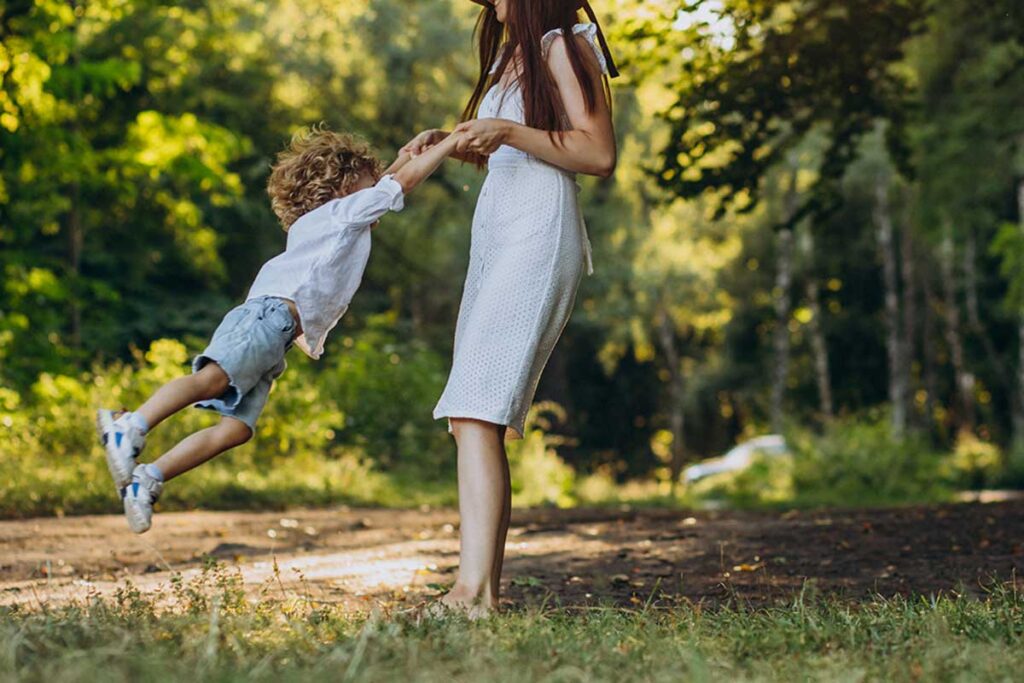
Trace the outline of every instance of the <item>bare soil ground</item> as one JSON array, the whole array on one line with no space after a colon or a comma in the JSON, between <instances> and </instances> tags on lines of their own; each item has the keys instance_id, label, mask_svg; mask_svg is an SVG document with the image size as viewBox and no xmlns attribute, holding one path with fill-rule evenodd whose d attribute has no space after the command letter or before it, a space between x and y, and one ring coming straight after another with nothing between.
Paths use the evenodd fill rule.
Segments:
<instances>
[{"instance_id":1,"label":"bare soil ground","mask_svg":"<svg viewBox=\"0 0 1024 683\"><path fill-rule=\"evenodd\" d=\"M627 607L663 606L687 600L712 605L733 599L759 604L790 598L810 585L815 593L859 601L874 595L925 594L957 590L979 595L995 582L1015 581L1024 570L1024 501L873 510L758 513L616 509L528 510L514 512L504 576L505 596L513 606L543 604L576 607L610 603ZM194 577L211 558L238 569L250 594L282 598L306 597L365 609L425 600L453 580L458 557L457 515L451 510L392 510L339 508L281 513L199 512L157 514L153 530L142 536L132 535L119 515L0 522L0 605L37 606L112 594L128 580L145 592L166 591L173 576Z\"/></svg>"}]
</instances>

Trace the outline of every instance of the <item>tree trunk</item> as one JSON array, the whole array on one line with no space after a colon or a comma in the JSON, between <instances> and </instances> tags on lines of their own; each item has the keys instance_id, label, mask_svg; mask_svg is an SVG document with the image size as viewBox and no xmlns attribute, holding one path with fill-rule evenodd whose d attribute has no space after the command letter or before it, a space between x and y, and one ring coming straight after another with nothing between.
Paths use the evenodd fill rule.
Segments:
<instances>
[{"instance_id":1,"label":"tree trunk","mask_svg":"<svg viewBox=\"0 0 1024 683\"><path fill-rule=\"evenodd\" d=\"M956 401L958 409L958 428L963 429L973 429L974 411L973 399L974 377L965 367L964 355L959 307L956 298L953 231L952 224L948 219L945 223L940 255L943 285L944 309L946 339L950 354L956 388Z\"/></svg>"},{"instance_id":2,"label":"tree trunk","mask_svg":"<svg viewBox=\"0 0 1024 683\"><path fill-rule=\"evenodd\" d=\"M972 229L966 236L963 261L966 293L966 306L969 327L976 338L980 340L987 356L996 370L995 375L997 383L1012 396L1015 382L1011 379L1011 374L1002 354L996 347L992 339L981 320L980 315L978 288L978 280L976 264L977 256L977 237Z\"/></svg>"},{"instance_id":3,"label":"tree trunk","mask_svg":"<svg viewBox=\"0 0 1024 683\"><path fill-rule=\"evenodd\" d=\"M81 290L80 279L81 261L84 244L84 232L81 217L81 185L76 179L69 186L70 206L67 218L68 236L68 276L69 294L68 298L69 314L69 345L76 349L80 348L82 340L81 323L81 304L80 300ZM68 65L76 69L79 61L79 46L77 32L78 22L71 32L72 42ZM80 81L74 80L74 93L71 99L72 103L79 102L82 94ZM79 134L78 118L76 114L71 120L72 135L77 138ZM70 3L73 14L77 9L77 2Z\"/></svg>"},{"instance_id":4,"label":"tree trunk","mask_svg":"<svg viewBox=\"0 0 1024 683\"><path fill-rule=\"evenodd\" d=\"M931 430L935 419L935 403L938 391L935 367L935 346L934 341L936 337L934 307L935 301L931 285L931 280L926 272L921 279L922 283L924 302L924 315L922 337L922 355L924 388L926 393L925 405L926 423Z\"/></svg>"},{"instance_id":5,"label":"tree trunk","mask_svg":"<svg viewBox=\"0 0 1024 683\"><path fill-rule=\"evenodd\" d=\"M819 407L822 417L826 421L830 420L834 414L830 376L828 351L822 323L823 317L819 294L820 288L818 280L813 271L814 249L814 238L812 229L809 227L802 232L801 248L808 273L805 285L805 293L812 315L809 327L810 339L819 396Z\"/></svg>"},{"instance_id":6,"label":"tree trunk","mask_svg":"<svg viewBox=\"0 0 1024 683\"><path fill-rule=\"evenodd\" d=\"M917 411L911 409L916 389L919 385L913 367L916 354L916 345L919 313L918 308L919 293L915 263L915 245L910 221L906 220L903 226L900 252L901 258L903 327L902 338L902 362L907 390L906 404L909 411L908 420L916 425L920 425Z\"/></svg>"},{"instance_id":7,"label":"tree trunk","mask_svg":"<svg viewBox=\"0 0 1024 683\"><path fill-rule=\"evenodd\" d=\"M68 260L69 308L69 345L74 348L80 348L82 340L81 327L81 307L79 297L80 288L79 284L84 237L80 209L80 185L76 182L71 185L71 203L67 219L68 231Z\"/></svg>"},{"instance_id":8,"label":"tree trunk","mask_svg":"<svg viewBox=\"0 0 1024 683\"><path fill-rule=\"evenodd\" d=\"M1015 391L1016 399L1013 403L1013 419L1014 441L1018 449L1024 448L1024 309L1018 313L1018 365ZM1017 198L1018 202L1018 223L1020 231L1024 234L1024 178L1018 184Z\"/></svg>"},{"instance_id":9,"label":"tree trunk","mask_svg":"<svg viewBox=\"0 0 1024 683\"><path fill-rule=\"evenodd\" d=\"M906 430L906 416L907 374L904 370L900 323L899 298L897 276L896 254L894 253L893 226L889 196L889 185L887 176L879 175L875 189L875 219L878 243L882 258L883 268L885 315L889 372L889 399L892 409L892 427L894 436L898 438L903 436Z\"/></svg>"},{"instance_id":10,"label":"tree trunk","mask_svg":"<svg viewBox=\"0 0 1024 683\"><path fill-rule=\"evenodd\" d=\"M657 328L659 344L662 348L670 375L669 408L669 427L672 438L670 469L670 478L671 495L675 495L685 459L684 427L685 423L685 378L677 345L674 325L668 312L664 309L659 313L660 320Z\"/></svg>"},{"instance_id":11,"label":"tree trunk","mask_svg":"<svg viewBox=\"0 0 1024 683\"><path fill-rule=\"evenodd\" d=\"M784 400L789 368L790 335L789 324L791 309L790 289L792 278L793 244L793 230L787 227L777 232L776 256L776 275L773 292L775 315L775 328L773 336L774 363L771 396L771 425L774 433L781 434L784 428L785 417ZM796 206L798 170L794 165L792 170L784 204L787 220L792 216Z\"/></svg>"}]
</instances>

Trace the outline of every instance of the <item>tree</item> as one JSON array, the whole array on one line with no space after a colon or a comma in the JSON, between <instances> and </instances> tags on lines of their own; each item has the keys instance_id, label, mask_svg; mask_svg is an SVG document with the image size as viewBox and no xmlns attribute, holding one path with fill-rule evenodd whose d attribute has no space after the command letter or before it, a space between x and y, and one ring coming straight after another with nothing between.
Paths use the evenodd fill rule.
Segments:
<instances>
[{"instance_id":1,"label":"tree","mask_svg":"<svg viewBox=\"0 0 1024 683\"><path fill-rule=\"evenodd\" d=\"M708 20L682 21L688 56L673 88L678 100L665 112L673 133L663 155L662 186L685 198L710 192L720 201L720 214L728 205L747 210L758 202L767 170L784 160L785 153L812 132L823 131L829 140L817 170L817 180L800 207L785 217L785 225L792 226L808 215L820 217L837 206L840 180L857 153L859 139L872 131L879 119L891 122L890 149L898 165L907 157L900 132L906 115L908 85L894 66L903 58L905 42L919 30L926 10L924 0L843 0L809 0L795 4L786 0L722 1L700 0L680 7L681 18L702 11L716 16L717 32L709 30Z\"/></svg>"}]
</instances>

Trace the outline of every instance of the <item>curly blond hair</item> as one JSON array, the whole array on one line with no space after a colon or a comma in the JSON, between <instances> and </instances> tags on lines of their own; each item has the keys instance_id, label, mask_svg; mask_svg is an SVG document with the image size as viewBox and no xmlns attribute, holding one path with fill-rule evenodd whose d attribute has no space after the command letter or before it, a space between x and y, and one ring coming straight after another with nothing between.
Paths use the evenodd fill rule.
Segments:
<instances>
[{"instance_id":1,"label":"curly blond hair","mask_svg":"<svg viewBox=\"0 0 1024 683\"><path fill-rule=\"evenodd\" d=\"M362 176L378 179L382 171L382 164L366 142L350 134L332 132L322 125L305 129L295 134L287 148L279 153L268 182L267 190L271 200L271 206L286 231L301 216L336 198L349 194Z\"/></svg>"}]
</instances>

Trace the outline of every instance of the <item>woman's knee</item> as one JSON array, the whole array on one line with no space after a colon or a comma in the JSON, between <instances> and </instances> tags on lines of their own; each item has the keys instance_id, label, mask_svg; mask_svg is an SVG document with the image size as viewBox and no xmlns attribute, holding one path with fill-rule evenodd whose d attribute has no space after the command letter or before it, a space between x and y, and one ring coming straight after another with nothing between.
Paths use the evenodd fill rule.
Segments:
<instances>
[{"instance_id":1,"label":"woman's knee","mask_svg":"<svg viewBox=\"0 0 1024 683\"><path fill-rule=\"evenodd\" d=\"M469 438L500 438L504 426L493 423L475 419L467 418L451 418L450 421L452 432L457 441Z\"/></svg>"}]
</instances>

